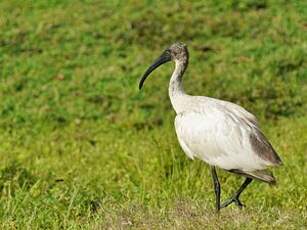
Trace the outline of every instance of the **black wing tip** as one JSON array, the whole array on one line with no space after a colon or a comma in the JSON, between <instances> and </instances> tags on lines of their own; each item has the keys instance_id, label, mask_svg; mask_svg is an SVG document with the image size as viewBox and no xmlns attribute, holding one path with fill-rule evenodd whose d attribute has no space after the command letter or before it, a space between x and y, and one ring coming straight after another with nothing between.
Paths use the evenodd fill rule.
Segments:
<instances>
[{"instance_id":1,"label":"black wing tip","mask_svg":"<svg viewBox=\"0 0 307 230\"><path fill-rule=\"evenodd\" d=\"M284 164L280 158L276 161L276 165L279 166L283 166Z\"/></svg>"},{"instance_id":2,"label":"black wing tip","mask_svg":"<svg viewBox=\"0 0 307 230\"><path fill-rule=\"evenodd\" d=\"M283 164L281 159L273 147L264 135L260 130L256 130L256 132L255 133L251 133L249 137L250 138L250 142L253 149L256 154L265 161L269 162L270 165L276 166L281 165Z\"/></svg>"},{"instance_id":3,"label":"black wing tip","mask_svg":"<svg viewBox=\"0 0 307 230\"><path fill-rule=\"evenodd\" d=\"M276 157L277 165L283 165L283 162L277 153L275 151Z\"/></svg>"},{"instance_id":4,"label":"black wing tip","mask_svg":"<svg viewBox=\"0 0 307 230\"><path fill-rule=\"evenodd\" d=\"M277 153L271 145L272 149L273 154L272 152L271 157L271 158L265 160L269 160L271 164L272 163L274 166L282 166L283 164L283 162Z\"/></svg>"}]
</instances>

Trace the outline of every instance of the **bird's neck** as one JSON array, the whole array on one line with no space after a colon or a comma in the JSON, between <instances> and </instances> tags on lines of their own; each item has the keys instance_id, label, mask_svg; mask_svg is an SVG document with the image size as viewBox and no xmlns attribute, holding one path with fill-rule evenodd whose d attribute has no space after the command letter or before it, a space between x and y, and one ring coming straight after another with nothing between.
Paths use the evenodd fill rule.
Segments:
<instances>
[{"instance_id":1,"label":"bird's neck","mask_svg":"<svg viewBox=\"0 0 307 230\"><path fill-rule=\"evenodd\" d=\"M172 75L169 85L169 96L173 107L177 114L181 112L183 108L184 102L185 104L185 98L189 96L184 91L182 83L183 75L188 65L188 61L176 61L175 69Z\"/></svg>"}]
</instances>

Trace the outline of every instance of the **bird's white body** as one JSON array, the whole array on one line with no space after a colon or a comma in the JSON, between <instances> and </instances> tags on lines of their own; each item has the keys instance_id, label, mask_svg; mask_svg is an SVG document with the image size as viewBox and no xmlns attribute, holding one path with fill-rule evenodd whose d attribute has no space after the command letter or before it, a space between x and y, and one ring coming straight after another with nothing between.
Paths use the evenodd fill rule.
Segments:
<instances>
[{"instance_id":1,"label":"bird's white body","mask_svg":"<svg viewBox=\"0 0 307 230\"><path fill-rule=\"evenodd\" d=\"M201 96L192 96L185 94L182 85L180 74L184 65L177 61L175 69L170 81L169 90L169 94L173 107L177 114L175 121L175 127L177 136L181 147L188 157L192 159L197 158L206 162L210 165L216 166L228 170L234 169L246 172L251 172L264 169L275 164L260 157L253 147L251 141L251 135L262 141L258 133L261 132L258 127L256 118L250 113L240 106L229 102L212 98Z\"/></svg>"},{"instance_id":2,"label":"bird's white body","mask_svg":"<svg viewBox=\"0 0 307 230\"><path fill-rule=\"evenodd\" d=\"M265 161L255 154L250 142L250 135L257 127L249 118L249 113L243 110L239 110L226 102L204 97L192 97L193 101L197 100L199 102L195 108L189 111L177 114L175 121L175 127L179 142L185 153L191 158L198 158L212 165L228 170L235 169L239 169L243 171L252 171L265 169L270 163Z\"/></svg>"}]
</instances>

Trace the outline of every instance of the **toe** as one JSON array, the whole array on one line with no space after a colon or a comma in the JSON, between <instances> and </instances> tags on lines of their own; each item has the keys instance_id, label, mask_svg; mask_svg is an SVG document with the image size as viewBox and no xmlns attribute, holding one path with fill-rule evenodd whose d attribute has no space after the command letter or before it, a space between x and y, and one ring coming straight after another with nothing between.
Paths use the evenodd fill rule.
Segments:
<instances>
[{"instance_id":1,"label":"toe","mask_svg":"<svg viewBox=\"0 0 307 230\"><path fill-rule=\"evenodd\" d=\"M238 206L240 209L244 207L244 206L239 199L235 198L237 199L234 199L234 204L235 202L236 206Z\"/></svg>"}]
</instances>

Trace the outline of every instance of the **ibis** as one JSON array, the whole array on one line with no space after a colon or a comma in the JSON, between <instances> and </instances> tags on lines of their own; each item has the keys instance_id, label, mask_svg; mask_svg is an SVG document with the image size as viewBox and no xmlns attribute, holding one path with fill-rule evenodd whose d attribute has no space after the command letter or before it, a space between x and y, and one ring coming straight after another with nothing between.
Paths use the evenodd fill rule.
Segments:
<instances>
[{"instance_id":1,"label":"ibis","mask_svg":"<svg viewBox=\"0 0 307 230\"><path fill-rule=\"evenodd\" d=\"M184 43L176 42L166 49L146 71L139 82L139 88L140 90L148 76L157 68L163 64L172 61L175 63L175 68L171 76L168 90L171 103L176 113L175 123L175 128L178 140L181 147L187 156L192 159L198 158L210 165L214 188L215 196L215 209L217 211L233 203L240 208L244 207L239 198L244 189L254 180L256 180L270 184L275 184L276 180L271 171L267 167L282 165L282 161L259 127L255 116L237 104L217 99L204 96L194 96L186 94L183 88L183 76L187 68L189 61L189 54L187 46ZM220 200L221 190L216 168L219 168L246 178L240 188L228 199L222 204Z\"/></svg>"}]
</instances>

